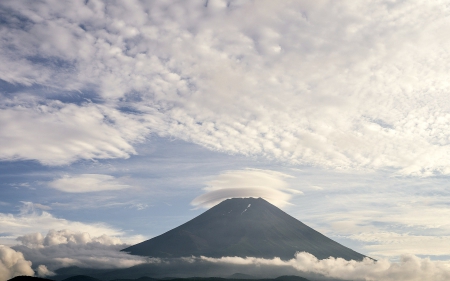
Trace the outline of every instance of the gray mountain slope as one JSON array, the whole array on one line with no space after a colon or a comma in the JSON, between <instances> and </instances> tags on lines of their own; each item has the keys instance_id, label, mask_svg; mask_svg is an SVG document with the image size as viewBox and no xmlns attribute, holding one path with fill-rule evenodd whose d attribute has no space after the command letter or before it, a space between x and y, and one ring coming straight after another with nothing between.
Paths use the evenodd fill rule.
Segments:
<instances>
[{"instance_id":1,"label":"gray mountain slope","mask_svg":"<svg viewBox=\"0 0 450 281\"><path fill-rule=\"evenodd\" d=\"M284 260L292 259L297 251L309 252L321 260L330 257L339 257L349 260L362 260L365 256L350 249L330 239L299 221L268 202L261 198L232 198L224 201L186 223L163 234L122 250L134 255L165 258L173 258L195 256L205 256L218 258L225 256L253 257L270 258L279 257Z\"/></svg>"}]
</instances>

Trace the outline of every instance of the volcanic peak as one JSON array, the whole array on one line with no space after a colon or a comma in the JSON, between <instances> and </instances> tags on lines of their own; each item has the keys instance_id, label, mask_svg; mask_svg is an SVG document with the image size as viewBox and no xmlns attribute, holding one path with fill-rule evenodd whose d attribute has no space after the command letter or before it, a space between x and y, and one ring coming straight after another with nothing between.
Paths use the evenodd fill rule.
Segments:
<instances>
[{"instance_id":1,"label":"volcanic peak","mask_svg":"<svg viewBox=\"0 0 450 281\"><path fill-rule=\"evenodd\" d=\"M225 200L193 219L163 234L125 249L123 251L136 255L164 258L174 258L196 256L204 256L216 258L227 256L270 258L278 257L285 260L294 258L296 252L308 252L320 259L331 257L339 257L348 260L362 260L365 256L354 251L330 239L299 221L265 200L261 198L233 198Z\"/></svg>"}]
</instances>

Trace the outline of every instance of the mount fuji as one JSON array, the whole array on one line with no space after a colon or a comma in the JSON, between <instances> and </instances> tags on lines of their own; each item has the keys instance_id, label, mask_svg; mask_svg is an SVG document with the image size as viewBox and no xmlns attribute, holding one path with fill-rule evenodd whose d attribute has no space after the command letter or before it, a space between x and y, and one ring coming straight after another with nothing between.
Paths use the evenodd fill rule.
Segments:
<instances>
[{"instance_id":1,"label":"mount fuji","mask_svg":"<svg viewBox=\"0 0 450 281\"><path fill-rule=\"evenodd\" d=\"M224 201L191 220L163 234L122 250L131 254L136 255L160 258L175 258L197 256L204 256L216 258L228 256L270 258L278 257L284 260L292 259L296 252L306 252L310 253L319 259L325 259L331 257L362 261L365 256L350 249L330 239L261 198L233 198Z\"/></svg>"}]
</instances>

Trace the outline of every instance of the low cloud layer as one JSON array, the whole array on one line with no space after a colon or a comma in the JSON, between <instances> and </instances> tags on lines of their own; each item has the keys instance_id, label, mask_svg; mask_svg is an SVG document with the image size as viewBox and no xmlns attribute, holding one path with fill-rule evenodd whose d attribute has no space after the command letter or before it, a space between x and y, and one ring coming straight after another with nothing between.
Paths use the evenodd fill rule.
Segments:
<instances>
[{"instance_id":1,"label":"low cloud layer","mask_svg":"<svg viewBox=\"0 0 450 281\"><path fill-rule=\"evenodd\" d=\"M4 281L8 280L13 277L22 275L33 276L34 272L31 267L32 263L24 258L23 254L8 247L0 244L0 281Z\"/></svg>"},{"instance_id":2,"label":"low cloud layer","mask_svg":"<svg viewBox=\"0 0 450 281\"><path fill-rule=\"evenodd\" d=\"M271 259L228 257L217 259L205 257L200 258L212 263L227 264L233 264L249 268L248 273L256 273L255 269L266 267L266 270L271 270L270 275L282 274L283 270L290 269L296 269L297 275L306 276L313 274L333 279L376 281L421 281L425 280L442 281L450 280L450 262L432 261L426 258L422 259L413 255L405 255L401 256L400 261L395 263L384 260L375 261L367 258L361 262L349 261L339 258L331 258L319 260L309 253L302 252L296 254L296 257L288 261L283 261L277 258ZM292 274L292 270L287 271Z\"/></svg>"},{"instance_id":3,"label":"low cloud layer","mask_svg":"<svg viewBox=\"0 0 450 281\"><path fill-rule=\"evenodd\" d=\"M104 234L111 237L122 237L125 241L136 242L142 241L143 237L139 236L135 237L127 237L124 232L120 230L103 223L84 223L76 221L72 221L56 217L47 211L36 209L33 203L25 201L20 213L16 215L4 213L0 213L0 229L8 230L7 235L0 236L0 244L12 245L16 244L15 237L23 236L30 232L31 228L34 232L45 233L50 229L65 229L76 232L81 229L93 236L98 237ZM42 237L36 234L34 243L40 243ZM29 238L26 243L31 243Z\"/></svg>"},{"instance_id":4,"label":"low cloud layer","mask_svg":"<svg viewBox=\"0 0 450 281\"><path fill-rule=\"evenodd\" d=\"M20 241L24 246L31 248L42 248L62 244L66 244L71 243L77 245L85 245L89 243L97 243L108 246L118 245L122 246L127 245L118 238L114 237L110 237L104 234L100 236L96 237L91 237L89 233L85 232L75 232L67 230L59 230L61 231L50 230L45 237L40 233L33 233L27 234L23 236L19 236L16 241Z\"/></svg>"},{"instance_id":5,"label":"low cloud layer","mask_svg":"<svg viewBox=\"0 0 450 281\"><path fill-rule=\"evenodd\" d=\"M217 176L212 180L207 183L207 187L204 188L205 194L199 196L190 203L195 206L199 206L209 208L217 204L226 199L232 198L247 197L263 198L275 205L280 207L286 205L293 194L301 194L301 192L290 188L286 180L293 176L278 172L269 170L250 169L240 170L227 171Z\"/></svg>"},{"instance_id":6,"label":"low cloud layer","mask_svg":"<svg viewBox=\"0 0 450 281\"><path fill-rule=\"evenodd\" d=\"M174 259L153 259L137 256L133 256L119 251L128 245L115 238L111 238L105 235L95 237L85 233L63 230L57 231L51 230L44 236L39 233L28 234L17 238L22 244L11 248L4 246L0 246L0 256L2 263L0 269L12 276L20 274L34 275L31 264L37 265L35 269L39 276L52 276L55 270L71 266L89 269L117 270L114 274L136 278L141 274L150 274L154 277L165 277L169 271L171 276L221 276L225 277L235 272L239 272L261 277L275 277L283 275L297 275L320 280L332 280L336 279L374 281L421 281L425 280L446 281L450 279L450 263L446 261L432 261L427 258L422 258L412 255L402 255L397 263L384 259L376 261L367 258L362 261L349 261L339 258L331 258L319 260L309 253L303 252L297 253L291 260L269 259L250 257L224 257L220 258L198 257L189 257ZM139 266L134 269L127 269L133 266Z\"/></svg>"},{"instance_id":7,"label":"low cloud layer","mask_svg":"<svg viewBox=\"0 0 450 281\"><path fill-rule=\"evenodd\" d=\"M75 266L85 268L110 269L117 268L125 268L140 264L147 262L147 259L139 256L133 256L119 251L129 245L116 238L105 235L97 236L92 236L86 232L81 232L65 230L51 230L44 236L40 233L32 233L16 238L23 244L12 247L17 251L19 251L29 260L36 264L46 266L36 269L40 275L46 275L50 276L54 270L64 267Z\"/></svg>"},{"instance_id":8,"label":"low cloud layer","mask_svg":"<svg viewBox=\"0 0 450 281\"><path fill-rule=\"evenodd\" d=\"M128 188L131 186L124 184L120 183L115 177L109 175L95 174L80 174L82 175L70 176L68 175L50 182L49 186L58 190L71 193L78 193L93 192L111 190L118 190Z\"/></svg>"}]
</instances>

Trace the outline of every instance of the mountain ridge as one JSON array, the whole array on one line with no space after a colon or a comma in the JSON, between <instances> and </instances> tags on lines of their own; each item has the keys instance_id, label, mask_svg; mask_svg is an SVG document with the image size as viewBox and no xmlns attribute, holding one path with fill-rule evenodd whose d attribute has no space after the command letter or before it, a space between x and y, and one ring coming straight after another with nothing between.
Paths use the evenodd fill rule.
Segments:
<instances>
[{"instance_id":1,"label":"mountain ridge","mask_svg":"<svg viewBox=\"0 0 450 281\"><path fill-rule=\"evenodd\" d=\"M248 279L244 278L243 279L233 278L205 277L199 277L177 278L178 277L170 278L163 278L157 279L149 277L142 277L134 279L112 279L109 281L248 281ZM275 278L253 278L253 280L270 281L309 281L308 279L298 276L280 276ZM7 281L55 281L50 279L31 276L15 276ZM102 281L102 279L98 279L87 275L77 275L67 278L66 278L61 281Z\"/></svg>"}]
</instances>

